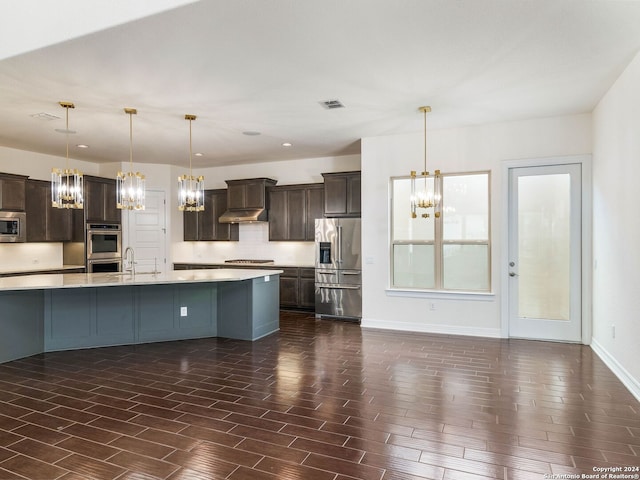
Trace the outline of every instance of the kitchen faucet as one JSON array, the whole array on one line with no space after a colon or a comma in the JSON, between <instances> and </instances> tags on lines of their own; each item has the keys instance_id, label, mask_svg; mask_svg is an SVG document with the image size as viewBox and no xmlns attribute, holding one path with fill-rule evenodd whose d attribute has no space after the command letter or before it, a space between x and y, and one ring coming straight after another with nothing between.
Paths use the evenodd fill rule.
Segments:
<instances>
[{"instance_id":1,"label":"kitchen faucet","mask_svg":"<svg viewBox=\"0 0 640 480\"><path fill-rule=\"evenodd\" d=\"M135 275L135 255L134 251L132 247L128 246L125 250L124 255L124 271Z\"/></svg>"}]
</instances>

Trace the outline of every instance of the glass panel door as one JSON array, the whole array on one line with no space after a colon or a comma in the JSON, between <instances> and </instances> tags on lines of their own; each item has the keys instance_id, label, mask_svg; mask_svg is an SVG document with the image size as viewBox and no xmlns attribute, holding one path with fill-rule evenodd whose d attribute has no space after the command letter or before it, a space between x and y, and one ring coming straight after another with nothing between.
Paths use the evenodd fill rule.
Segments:
<instances>
[{"instance_id":1,"label":"glass panel door","mask_svg":"<svg viewBox=\"0 0 640 480\"><path fill-rule=\"evenodd\" d=\"M509 218L509 336L515 337L565 341L581 341L581 191L580 164L567 165L518 168L510 169Z\"/></svg>"}]
</instances>

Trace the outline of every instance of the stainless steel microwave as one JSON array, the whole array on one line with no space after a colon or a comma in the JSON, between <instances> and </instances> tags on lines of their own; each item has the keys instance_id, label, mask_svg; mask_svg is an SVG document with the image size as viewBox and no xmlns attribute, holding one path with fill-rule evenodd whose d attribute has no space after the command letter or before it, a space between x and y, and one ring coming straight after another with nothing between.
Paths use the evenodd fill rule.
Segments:
<instances>
[{"instance_id":1,"label":"stainless steel microwave","mask_svg":"<svg viewBox=\"0 0 640 480\"><path fill-rule=\"evenodd\" d=\"M26 214L23 212L12 212L0 211L0 243L11 243L26 242Z\"/></svg>"}]
</instances>

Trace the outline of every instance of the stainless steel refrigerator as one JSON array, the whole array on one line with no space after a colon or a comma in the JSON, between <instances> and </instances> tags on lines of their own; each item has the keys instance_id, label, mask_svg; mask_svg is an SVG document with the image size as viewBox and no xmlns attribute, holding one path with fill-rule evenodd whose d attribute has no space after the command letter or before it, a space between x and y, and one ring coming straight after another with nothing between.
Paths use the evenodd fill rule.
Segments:
<instances>
[{"instance_id":1,"label":"stainless steel refrigerator","mask_svg":"<svg viewBox=\"0 0 640 480\"><path fill-rule=\"evenodd\" d=\"M332 219L316 219L315 226L315 311L317 317L331 317L360 322L362 313L361 266L361 222L359 218L334 218Z\"/></svg>"}]
</instances>

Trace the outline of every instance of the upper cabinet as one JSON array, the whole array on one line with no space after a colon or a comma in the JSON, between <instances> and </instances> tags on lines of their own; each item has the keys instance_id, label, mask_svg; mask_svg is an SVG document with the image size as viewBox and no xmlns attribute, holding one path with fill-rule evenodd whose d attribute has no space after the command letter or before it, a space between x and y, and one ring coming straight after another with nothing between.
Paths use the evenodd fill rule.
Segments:
<instances>
[{"instance_id":1,"label":"upper cabinet","mask_svg":"<svg viewBox=\"0 0 640 480\"><path fill-rule=\"evenodd\" d=\"M324 217L324 186L321 182L316 184L309 184L306 188L306 232L305 237L307 241L315 241L315 220L320 219Z\"/></svg>"},{"instance_id":2,"label":"upper cabinet","mask_svg":"<svg viewBox=\"0 0 640 480\"><path fill-rule=\"evenodd\" d=\"M116 205L116 183L114 179L110 179L84 175L84 200L85 218L87 222L121 223L121 212Z\"/></svg>"},{"instance_id":3,"label":"upper cabinet","mask_svg":"<svg viewBox=\"0 0 640 480\"><path fill-rule=\"evenodd\" d=\"M229 210L256 209L260 209L267 208L266 199L266 188L276 185L276 181L268 178L255 178L257 179L231 180L226 181L228 188L228 195L227 193L228 203L227 207Z\"/></svg>"},{"instance_id":4,"label":"upper cabinet","mask_svg":"<svg viewBox=\"0 0 640 480\"><path fill-rule=\"evenodd\" d=\"M183 212L184 228L183 237L184 241L237 241L239 238L239 228L237 224L223 224L218 222L218 218L227 210L227 189L205 190L204 211L196 212Z\"/></svg>"},{"instance_id":5,"label":"upper cabinet","mask_svg":"<svg viewBox=\"0 0 640 480\"><path fill-rule=\"evenodd\" d=\"M51 205L51 183L40 180L27 180L26 185L27 236L27 242L58 242L71 241L72 231L72 218L70 209L62 208L53 208Z\"/></svg>"},{"instance_id":6,"label":"upper cabinet","mask_svg":"<svg viewBox=\"0 0 640 480\"><path fill-rule=\"evenodd\" d=\"M324 217L360 217L361 213L361 172L357 171L355 172L323 173L324 181Z\"/></svg>"},{"instance_id":7,"label":"upper cabinet","mask_svg":"<svg viewBox=\"0 0 640 480\"><path fill-rule=\"evenodd\" d=\"M51 203L51 183L46 181L34 180L28 179L26 183L27 240L27 242L55 242L74 241L73 221L75 212L79 212L78 210L54 208Z\"/></svg>"},{"instance_id":8,"label":"upper cabinet","mask_svg":"<svg viewBox=\"0 0 640 480\"><path fill-rule=\"evenodd\" d=\"M293 185L274 187L269 190L269 241L314 241L315 233L315 219L323 217L323 196L324 192L322 184L307 184L303 185Z\"/></svg>"},{"instance_id":9,"label":"upper cabinet","mask_svg":"<svg viewBox=\"0 0 640 480\"><path fill-rule=\"evenodd\" d=\"M25 211L25 192L27 176L2 173L0 173L0 210L11 211Z\"/></svg>"}]
</instances>

